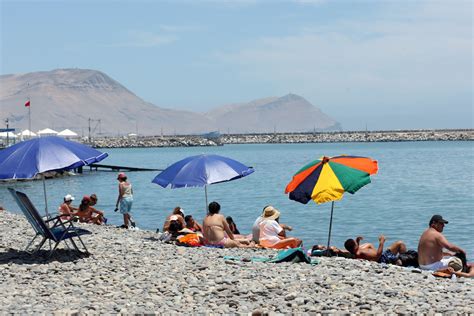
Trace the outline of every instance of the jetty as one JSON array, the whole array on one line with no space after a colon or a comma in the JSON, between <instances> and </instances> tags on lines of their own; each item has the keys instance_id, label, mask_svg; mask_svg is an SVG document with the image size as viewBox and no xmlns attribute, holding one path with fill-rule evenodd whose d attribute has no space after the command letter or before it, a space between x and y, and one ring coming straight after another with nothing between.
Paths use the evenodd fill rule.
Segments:
<instances>
[{"instance_id":1,"label":"jetty","mask_svg":"<svg viewBox=\"0 0 474 316\"><path fill-rule=\"evenodd\" d=\"M90 171L99 171L99 169L103 169L113 171L119 172L122 171L162 171L165 169L149 168L132 167L126 166L110 165L93 163L87 166L90 168ZM83 171L83 167L79 167L76 171L78 173L82 173Z\"/></svg>"}]
</instances>

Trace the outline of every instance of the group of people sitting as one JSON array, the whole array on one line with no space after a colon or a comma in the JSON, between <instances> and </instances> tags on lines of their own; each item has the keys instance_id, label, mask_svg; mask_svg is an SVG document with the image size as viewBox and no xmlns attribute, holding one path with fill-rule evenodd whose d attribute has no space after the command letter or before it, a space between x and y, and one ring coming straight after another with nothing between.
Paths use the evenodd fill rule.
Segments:
<instances>
[{"instance_id":1,"label":"group of people sitting","mask_svg":"<svg viewBox=\"0 0 474 316\"><path fill-rule=\"evenodd\" d=\"M292 231L291 227L287 225L279 223L280 213L277 209L270 205L264 207L262 214L257 218L253 226L251 235L241 235L231 216L226 217L220 213L221 206L216 202L211 202L208 207L208 213L205 218L202 225L196 222L191 215L184 216L183 211L180 207L176 207L170 215L166 219L162 231L167 232L176 237L182 234L195 232L200 233L200 242L202 245L228 248L239 248L258 247L279 249L294 248L299 246L303 243L300 239L286 236L286 231Z\"/></svg>"},{"instance_id":2,"label":"group of people sitting","mask_svg":"<svg viewBox=\"0 0 474 316\"><path fill-rule=\"evenodd\" d=\"M383 235L379 236L379 244L377 248L371 243L361 243L363 237L359 236L354 239L347 239L344 244L345 250L332 247L328 249L321 245L315 245L310 252L314 254L329 254L372 261L380 263L409 266L418 266L423 270L441 271L445 273L454 274L460 277L474 277L474 263L466 263L466 252L456 245L449 243L442 233L444 226L448 222L439 215L434 215L430 220L428 229L421 236L417 250L408 250L404 242L400 240L393 243L385 248L385 239ZM183 211L179 206L166 219L163 230L177 236L187 233L197 232L199 236L199 244L213 247L230 248L237 247L241 248L254 247L282 249L301 247L302 241L297 238L287 236L285 232L292 231L292 227L279 222L281 213L271 205L265 206L262 213L254 222L251 235L241 235L231 217L225 218L220 212L220 205L216 202L211 202L208 208L208 212L202 224L197 223L191 215L184 216Z\"/></svg>"},{"instance_id":3,"label":"group of people sitting","mask_svg":"<svg viewBox=\"0 0 474 316\"><path fill-rule=\"evenodd\" d=\"M104 216L104 212L98 210L94 207L97 203L98 199L96 194L86 195L82 198L80 205L77 207L73 206L72 203L75 199L71 194L67 194L63 199L63 203L60 205L58 210L61 216L61 219L66 220L76 219L81 222L86 223L90 223L100 225L104 224L108 221Z\"/></svg>"}]
</instances>

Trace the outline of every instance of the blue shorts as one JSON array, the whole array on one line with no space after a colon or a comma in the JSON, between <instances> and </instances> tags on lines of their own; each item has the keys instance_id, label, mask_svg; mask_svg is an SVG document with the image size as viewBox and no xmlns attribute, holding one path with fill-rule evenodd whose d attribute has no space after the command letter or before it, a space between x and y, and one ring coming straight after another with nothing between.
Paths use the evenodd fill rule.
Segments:
<instances>
[{"instance_id":1,"label":"blue shorts","mask_svg":"<svg viewBox=\"0 0 474 316\"><path fill-rule=\"evenodd\" d=\"M384 251L379 259L378 263L395 264L398 259L398 255L393 254L389 249L388 249Z\"/></svg>"},{"instance_id":2,"label":"blue shorts","mask_svg":"<svg viewBox=\"0 0 474 316\"><path fill-rule=\"evenodd\" d=\"M131 197L125 197L120 200L120 202L119 209L120 213L125 214L131 213L131 210L133 201L133 197L129 196Z\"/></svg>"}]
</instances>

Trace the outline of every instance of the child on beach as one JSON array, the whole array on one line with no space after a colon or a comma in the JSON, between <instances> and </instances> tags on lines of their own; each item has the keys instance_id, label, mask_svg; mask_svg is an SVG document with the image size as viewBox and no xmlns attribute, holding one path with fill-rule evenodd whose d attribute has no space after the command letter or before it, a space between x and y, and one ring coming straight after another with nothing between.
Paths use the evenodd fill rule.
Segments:
<instances>
[{"instance_id":1,"label":"child on beach","mask_svg":"<svg viewBox=\"0 0 474 316\"><path fill-rule=\"evenodd\" d=\"M236 225L231 216L227 216L226 218L227 224L228 222L229 227L233 234L237 234L240 235L240 233Z\"/></svg>"},{"instance_id":2,"label":"child on beach","mask_svg":"<svg viewBox=\"0 0 474 316\"><path fill-rule=\"evenodd\" d=\"M190 229L191 231L198 232L202 232L202 228L200 224L194 220L193 216L191 215L187 215L186 217L185 215L186 228Z\"/></svg>"},{"instance_id":3,"label":"child on beach","mask_svg":"<svg viewBox=\"0 0 474 316\"><path fill-rule=\"evenodd\" d=\"M124 224L120 227L125 228L129 228L130 226L135 227L135 223L131 219L131 214L130 216L133 200L133 191L131 183L127 182L127 176L123 173L119 173L117 179L119 182L118 191L119 191L117 200L116 204L116 208L119 208L120 213L123 214Z\"/></svg>"}]
</instances>

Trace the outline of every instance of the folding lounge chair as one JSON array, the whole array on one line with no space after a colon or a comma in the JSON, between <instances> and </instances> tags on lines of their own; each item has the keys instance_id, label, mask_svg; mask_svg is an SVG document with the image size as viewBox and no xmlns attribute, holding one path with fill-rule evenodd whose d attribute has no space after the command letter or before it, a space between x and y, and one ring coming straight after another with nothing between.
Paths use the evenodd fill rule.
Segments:
<instances>
[{"instance_id":1,"label":"folding lounge chair","mask_svg":"<svg viewBox=\"0 0 474 316\"><path fill-rule=\"evenodd\" d=\"M38 236L42 236L43 239L33 252L28 253L35 253L40 250L47 240L49 240L55 243L53 248L50 241L50 246L51 250L49 256L50 257L56 249L60 242L64 240L65 244L69 250L70 248L66 240L70 240L74 248L79 252L81 252L72 238L77 237L82 245L85 254L90 254L87 249L80 236L82 235L91 234L91 232L87 230L75 227L74 226L72 220L63 221L59 216L49 219L45 221L41 216L26 194L15 190L9 187L8 189L17 203L29 222L36 232L35 237L30 241L25 250L28 252L28 248L32 245L34 241Z\"/></svg>"}]
</instances>

